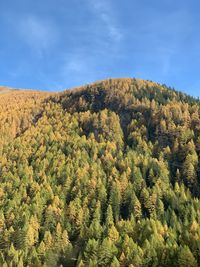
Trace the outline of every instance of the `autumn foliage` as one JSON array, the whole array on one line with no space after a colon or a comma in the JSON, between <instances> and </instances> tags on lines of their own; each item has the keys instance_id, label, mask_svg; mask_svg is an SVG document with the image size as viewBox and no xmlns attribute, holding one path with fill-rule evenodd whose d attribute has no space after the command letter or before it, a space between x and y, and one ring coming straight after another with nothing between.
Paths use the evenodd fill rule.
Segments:
<instances>
[{"instance_id":1,"label":"autumn foliage","mask_svg":"<svg viewBox=\"0 0 200 267\"><path fill-rule=\"evenodd\" d=\"M0 93L0 260L0 266L39 266L116 267L120 266L141 267L151 266L166 267L195 267L200 266L200 175L199 167L200 151L200 101L166 86L147 81L132 79L110 79L57 94L29 91L6 91Z\"/></svg>"}]
</instances>

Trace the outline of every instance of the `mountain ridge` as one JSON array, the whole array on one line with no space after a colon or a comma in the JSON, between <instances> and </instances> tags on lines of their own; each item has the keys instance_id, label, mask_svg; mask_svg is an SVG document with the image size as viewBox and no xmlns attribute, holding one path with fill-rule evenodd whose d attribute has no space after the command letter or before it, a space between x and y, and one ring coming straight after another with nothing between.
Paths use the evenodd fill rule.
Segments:
<instances>
[{"instance_id":1,"label":"mountain ridge","mask_svg":"<svg viewBox=\"0 0 200 267\"><path fill-rule=\"evenodd\" d=\"M51 91L39 89L30 88L32 89L22 88L13 88L6 86L0 86L0 91L2 91L6 90L11 92L13 90L17 90L27 92L46 92L54 94L62 94L66 92L70 92L74 91L83 90L83 89L88 87L89 86L96 86L104 84L110 82L108 81L120 82L124 82L129 81L129 82L133 81L137 81L136 82L140 88L140 89L145 86L154 87L158 87L162 90L165 89L174 91L174 92L182 94L190 97L195 99L199 99L196 97L194 97L187 93L180 91L182 90L177 90L171 87L161 83L143 79L139 78L123 77L119 78L110 78L99 80L97 80L91 83L83 84L85 85L76 86L64 89L60 92L61 91Z\"/></svg>"}]
</instances>

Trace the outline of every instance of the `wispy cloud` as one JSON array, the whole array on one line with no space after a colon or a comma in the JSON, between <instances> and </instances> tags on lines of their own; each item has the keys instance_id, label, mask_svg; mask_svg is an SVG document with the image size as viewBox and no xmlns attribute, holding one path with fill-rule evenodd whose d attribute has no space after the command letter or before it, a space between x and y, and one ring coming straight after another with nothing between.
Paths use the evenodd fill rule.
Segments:
<instances>
[{"instance_id":1,"label":"wispy cloud","mask_svg":"<svg viewBox=\"0 0 200 267\"><path fill-rule=\"evenodd\" d=\"M84 72L86 71L88 67L88 63L87 60L86 60L82 58L77 56L74 56L70 58L67 58L65 63L64 66L64 70L68 70L66 71L71 72L77 73Z\"/></svg>"},{"instance_id":2,"label":"wispy cloud","mask_svg":"<svg viewBox=\"0 0 200 267\"><path fill-rule=\"evenodd\" d=\"M192 26L193 20L187 10L182 9L178 9L170 14L165 14L165 16L161 16L156 20L154 22L150 27L152 33L153 28L157 34L153 38L155 45L155 50L157 58L160 61L161 73L164 77L177 72L177 65L175 68L174 59L180 54L183 46L183 42L185 44L190 37L192 32ZM163 29L166 31L163 33Z\"/></svg>"},{"instance_id":3,"label":"wispy cloud","mask_svg":"<svg viewBox=\"0 0 200 267\"><path fill-rule=\"evenodd\" d=\"M92 56L88 55L87 56L83 53L81 52L77 53L67 54L63 57L63 61L60 67L60 74L62 82L65 86L69 84L69 80L73 84L81 84L83 80L87 81L88 82L95 80L95 78L98 73L98 68Z\"/></svg>"},{"instance_id":4,"label":"wispy cloud","mask_svg":"<svg viewBox=\"0 0 200 267\"><path fill-rule=\"evenodd\" d=\"M60 66L60 80L62 80L62 83L66 85L71 81L70 84L82 84L84 80L88 83L101 78L105 76L105 71L108 67L109 63L104 60L109 58L111 62L119 57L119 50L123 41L124 36L122 31L121 31L119 22L117 18L112 1L108 0L103 0L99 1L95 0L87 0L87 7L91 11L90 25L85 30L89 41L86 46L85 44L80 45L80 43L75 47L69 51L65 51Z\"/></svg>"},{"instance_id":5,"label":"wispy cloud","mask_svg":"<svg viewBox=\"0 0 200 267\"><path fill-rule=\"evenodd\" d=\"M16 29L21 38L21 41L24 42L40 56L41 56L50 48L57 42L59 34L58 35L58 30L54 24L51 21L39 18L35 16L31 15L27 15L27 16L20 18L18 25L16 25L17 29Z\"/></svg>"},{"instance_id":6,"label":"wispy cloud","mask_svg":"<svg viewBox=\"0 0 200 267\"><path fill-rule=\"evenodd\" d=\"M175 61L177 57L182 58L183 50L194 33L193 30L193 18L189 12L189 11L181 7L179 7L170 12L163 10L159 13L157 9L149 5L142 8L138 8L137 16L134 20L134 25L132 22L132 27L134 30L134 34L131 38L131 50L133 46L132 54L133 53L137 59L139 54L143 63L143 69L147 67L150 73L156 71L156 75L160 75L164 79L168 78L174 75L179 71L182 66ZM140 19L144 16L146 19L145 23Z\"/></svg>"},{"instance_id":7,"label":"wispy cloud","mask_svg":"<svg viewBox=\"0 0 200 267\"><path fill-rule=\"evenodd\" d=\"M115 15L113 11L113 8L110 1L108 0L107 1L103 0L100 1L96 0L88 0L90 7L95 14L98 19L100 19L103 23L105 27L105 31L108 35L109 38L114 42L120 42L123 38L123 34L120 28L117 24L116 16Z\"/></svg>"}]
</instances>

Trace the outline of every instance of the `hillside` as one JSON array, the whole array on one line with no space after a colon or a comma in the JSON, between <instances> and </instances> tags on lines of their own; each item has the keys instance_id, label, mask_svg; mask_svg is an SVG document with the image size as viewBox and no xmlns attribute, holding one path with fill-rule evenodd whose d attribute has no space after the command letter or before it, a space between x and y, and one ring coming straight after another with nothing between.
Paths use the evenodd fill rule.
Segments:
<instances>
[{"instance_id":1,"label":"hillside","mask_svg":"<svg viewBox=\"0 0 200 267\"><path fill-rule=\"evenodd\" d=\"M8 87L4 86L0 86L0 92L1 94L15 90L16 89L12 89Z\"/></svg>"},{"instance_id":2,"label":"hillside","mask_svg":"<svg viewBox=\"0 0 200 267\"><path fill-rule=\"evenodd\" d=\"M166 267L195 267L200 266L200 172L199 164L200 156L200 101L166 86L149 81L134 79L110 79L59 93L50 94L44 92L15 90L0 94L0 266L39 266L116 267L120 266L141 267L151 266Z\"/></svg>"},{"instance_id":3,"label":"hillside","mask_svg":"<svg viewBox=\"0 0 200 267\"><path fill-rule=\"evenodd\" d=\"M47 98L52 94L45 92L34 91L28 90L22 90L12 89L5 87L0 87L0 143L7 141L14 138L22 132L27 129L37 120L37 116L41 113L43 109L42 104L45 98Z\"/></svg>"}]
</instances>

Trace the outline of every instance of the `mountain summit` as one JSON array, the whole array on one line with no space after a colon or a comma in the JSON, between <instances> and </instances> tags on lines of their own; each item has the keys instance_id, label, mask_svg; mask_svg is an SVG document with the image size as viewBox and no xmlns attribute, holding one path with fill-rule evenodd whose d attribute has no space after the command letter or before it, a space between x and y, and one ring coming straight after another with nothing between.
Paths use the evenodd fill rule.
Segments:
<instances>
[{"instance_id":1,"label":"mountain summit","mask_svg":"<svg viewBox=\"0 0 200 267\"><path fill-rule=\"evenodd\" d=\"M51 93L27 90L8 90L0 87L0 190L0 266L101 266L134 266L138 267L147 266L186 266L195 267L200 266L200 170L199 166L200 154L200 101L166 86L154 82L135 79L125 78L123 79L109 79L59 93Z\"/></svg>"}]
</instances>

